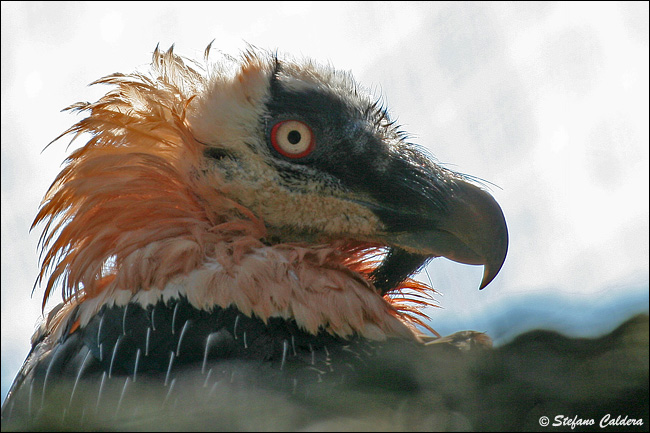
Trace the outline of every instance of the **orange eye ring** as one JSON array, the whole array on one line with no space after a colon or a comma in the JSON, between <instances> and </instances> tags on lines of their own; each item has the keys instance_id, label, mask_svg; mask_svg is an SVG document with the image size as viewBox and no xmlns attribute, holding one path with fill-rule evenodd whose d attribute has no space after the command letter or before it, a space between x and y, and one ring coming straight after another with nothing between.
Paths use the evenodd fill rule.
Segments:
<instances>
[{"instance_id":1,"label":"orange eye ring","mask_svg":"<svg viewBox=\"0 0 650 433\"><path fill-rule=\"evenodd\" d=\"M271 142L275 150L279 152L283 156L294 159L302 158L310 154L315 149L315 142L314 135L310 127L306 123L296 120L287 120L276 123L271 130Z\"/></svg>"}]
</instances>

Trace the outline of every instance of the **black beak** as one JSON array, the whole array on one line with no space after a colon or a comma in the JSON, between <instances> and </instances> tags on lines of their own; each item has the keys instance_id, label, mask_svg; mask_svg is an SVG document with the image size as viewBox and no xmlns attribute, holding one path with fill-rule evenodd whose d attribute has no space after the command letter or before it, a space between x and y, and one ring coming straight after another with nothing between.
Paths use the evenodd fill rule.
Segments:
<instances>
[{"instance_id":1,"label":"black beak","mask_svg":"<svg viewBox=\"0 0 650 433\"><path fill-rule=\"evenodd\" d=\"M502 267L506 257L508 246L508 232L504 215L500 207L491 194L451 171L441 168L422 157L414 161L401 159L393 161L381 183L390 187L375 190L372 203L363 203L383 221L387 230L379 236L381 241L390 246L389 254L374 274L375 284L385 294L433 257L444 257L460 263L485 266L480 289L486 287L496 276Z\"/></svg>"},{"instance_id":2,"label":"black beak","mask_svg":"<svg viewBox=\"0 0 650 433\"><path fill-rule=\"evenodd\" d=\"M499 205L489 193L470 183L460 180L454 180L447 203L447 211L440 219L436 218L430 226L409 231L389 233L386 238L390 244L409 253L429 258L442 256L460 263L475 265L484 265L484 275L479 289L486 287L497 275L505 260L508 247L508 233L504 215Z\"/></svg>"}]
</instances>

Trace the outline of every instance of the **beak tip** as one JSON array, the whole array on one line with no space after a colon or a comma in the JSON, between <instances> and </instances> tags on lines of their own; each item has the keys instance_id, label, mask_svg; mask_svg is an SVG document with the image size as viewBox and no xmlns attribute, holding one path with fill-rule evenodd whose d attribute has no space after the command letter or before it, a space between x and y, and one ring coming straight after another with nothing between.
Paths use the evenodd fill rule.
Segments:
<instances>
[{"instance_id":1,"label":"beak tip","mask_svg":"<svg viewBox=\"0 0 650 433\"><path fill-rule=\"evenodd\" d=\"M505 239L504 245L502 247L502 251L499 255L499 259L495 260L487 261L484 265L484 272L481 284L478 290L483 290L486 286L490 284L499 273L501 270L506 258L507 252L507 230L502 239Z\"/></svg>"},{"instance_id":2,"label":"beak tip","mask_svg":"<svg viewBox=\"0 0 650 433\"><path fill-rule=\"evenodd\" d=\"M486 286L490 284L494 278L495 278L496 274L490 275L487 267L486 265L485 271L479 290L483 290Z\"/></svg>"}]
</instances>

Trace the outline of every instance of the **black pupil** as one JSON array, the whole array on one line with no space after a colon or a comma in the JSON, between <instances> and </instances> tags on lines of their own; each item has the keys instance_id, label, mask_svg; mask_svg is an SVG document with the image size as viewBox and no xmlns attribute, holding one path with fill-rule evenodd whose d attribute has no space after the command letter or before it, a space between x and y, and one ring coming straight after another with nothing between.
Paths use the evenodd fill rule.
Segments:
<instances>
[{"instance_id":1,"label":"black pupil","mask_svg":"<svg viewBox=\"0 0 650 433\"><path fill-rule=\"evenodd\" d=\"M300 142L301 138L301 136L300 132L296 130L291 130L293 131L290 131L287 137L288 141L292 144L294 145Z\"/></svg>"}]
</instances>

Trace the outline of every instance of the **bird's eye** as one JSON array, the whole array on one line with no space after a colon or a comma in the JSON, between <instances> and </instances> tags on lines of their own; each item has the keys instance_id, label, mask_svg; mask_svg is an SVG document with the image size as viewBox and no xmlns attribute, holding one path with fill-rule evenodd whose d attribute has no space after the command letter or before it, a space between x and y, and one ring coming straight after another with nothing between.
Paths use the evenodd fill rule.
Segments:
<instances>
[{"instance_id":1,"label":"bird's eye","mask_svg":"<svg viewBox=\"0 0 650 433\"><path fill-rule=\"evenodd\" d=\"M313 150L315 146L314 136L310 127L303 122L295 120L285 120L274 125L271 131L271 142L274 148L282 155L291 158L301 158L310 154Z\"/></svg>"}]
</instances>

